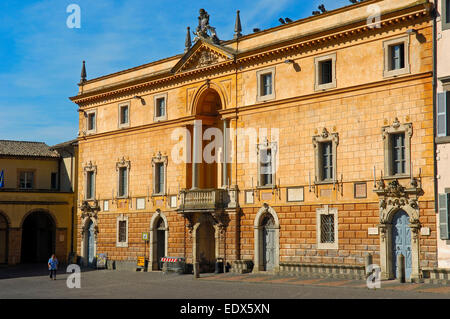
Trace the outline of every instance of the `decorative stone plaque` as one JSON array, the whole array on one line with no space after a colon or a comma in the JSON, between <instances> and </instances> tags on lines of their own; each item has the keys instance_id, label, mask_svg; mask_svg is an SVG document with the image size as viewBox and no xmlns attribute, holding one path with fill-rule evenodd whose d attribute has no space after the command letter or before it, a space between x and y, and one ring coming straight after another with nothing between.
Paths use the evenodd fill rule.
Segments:
<instances>
[{"instance_id":1,"label":"decorative stone plaque","mask_svg":"<svg viewBox=\"0 0 450 319\"><path fill-rule=\"evenodd\" d=\"M155 201L155 206L163 206L164 203L162 199L159 199Z\"/></svg>"},{"instance_id":2,"label":"decorative stone plaque","mask_svg":"<svg viewBox=\"0 0 450 319\"><path fill-rule=\"evenodd\" d=\"M355 183L354 186L354 197L357 198L366 198L367 196L367 184L365 183Z\"/></svg>"},{"instance_id":3,"label":"decorative stone plaque","mask_svg":"<svg viewBox=\"0 0 450 319\"><path fill-rule=\"evenodd\" d=\"M423 236L430 236L430 228L426 227L422 227L420 231L420 234Z\"/></svg>"},{"instance_id":4,"label":"decorative stone plaque","mask_svg":"<svg viewBox=\"0 0 450 319\"><path fill-rule=\"evenodd\" d=\"M261 195L261 200L265 201L270 200L272 200L272 193L270 192L262 192Z\"/></svg>"},{"instance_id":5,"label":"decorative stone plaque","mask_svg":"<svg viewBox=\"0 0 450 319\"><path fill-rule=\"evenodd\" d=\"M172 208L176 208L177 206L177 195L173 195L171 196L170 197L170 207Z\"/></svg>"},{"instance_id":6,"label":"decorative stone plaque","mask_svg":"<svg viewBox=\"0 0 450 319\"><path fill-rule=\"evenodd\" d=\"M331 197L332 193L332 190L330 189L321 189L320 192L320 196L323 197Z\"/></svg>"},{"instance_id":7,"label":"decorative stone plaque","mask_svg":"<svg viewBox=\"0 0 450 319\"><path fill-rule=\"evenodd\" d=\"M287 202L302 202L304 199L304 188L302 187L293 187L291 188L287 188Z\"/></svg>"},{"instance_id":8,"label":"decorative stone plaque","mask_svg":"<svg viewBox=\"0 0 450 319\"><path fill-rule=\"evenodd\" d=\"M378 235L379 233L379 231L377 227L372 227L374 228L368 228L368 235Z\"/></svg>"},{"instance_id":9,"label":"decorative stone plaque","mask_svg":"<svg viewBox=\"0 0 450 319\"><path fill-rule=\"evenodd\" d=\"M137 198L136 201L136 208L139 210L145 209L145 198Z\"/></svg>"},{"instance_id":10,"label":"decorative stone plaque","mask_svg":"<svg viewBox=\"0 0 450 319\"><path fill-rule=\"evenodd\" d=\"M109 211L109 202L108 200L104 200L103 203L103 211Z\"/></svg>"},{"instance_id":11,"label":"decorative stone plaque","mask_svg":"<svg viewBox=\"0 0 450 319\"><path fill-rule=\"evenodd\" d=\"M245 192L245 203L248 204L254 204L254 194L252 190L248 190L246 191Z\"/></svg>"}]
</instances>

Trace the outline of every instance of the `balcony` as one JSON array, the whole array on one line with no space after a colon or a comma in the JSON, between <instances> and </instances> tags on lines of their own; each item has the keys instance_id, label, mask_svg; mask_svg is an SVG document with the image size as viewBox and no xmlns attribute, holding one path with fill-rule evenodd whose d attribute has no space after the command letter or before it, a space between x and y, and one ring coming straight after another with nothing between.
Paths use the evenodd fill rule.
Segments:
<instances>
[{"instance_id":1,"label":"balcony","mask_svg":"<svg viewBox=\"0 0 450 319\"><path fill-rule=\"evenodd\" d=\"M197 211L208 210L208 211L225 208L227 207L229 200L228 191L224 189L196 189L194 190L184 190L180 191L180 205L178 211Z\"/></svg>"}]
</instances>

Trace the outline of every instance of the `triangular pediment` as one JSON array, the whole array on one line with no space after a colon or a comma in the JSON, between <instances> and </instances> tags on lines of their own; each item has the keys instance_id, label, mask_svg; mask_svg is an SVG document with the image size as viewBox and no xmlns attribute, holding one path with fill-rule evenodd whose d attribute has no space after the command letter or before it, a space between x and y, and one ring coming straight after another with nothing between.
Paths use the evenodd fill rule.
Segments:
<instances>
[{"instance_id":1,"label":"triangular pediment","mask_svg":"<svg viewBox=\"0 0 450 319\"><path fill-rule=\"evenodd\" d=\"M172 73L180 73L193 70L198 69L204 68L212 65L219 64L228 60L234 60L234 54L231 49L215 44L213 42L206 39L199 39L180 60L172 69Z\"/></svg>"}]
</instances>

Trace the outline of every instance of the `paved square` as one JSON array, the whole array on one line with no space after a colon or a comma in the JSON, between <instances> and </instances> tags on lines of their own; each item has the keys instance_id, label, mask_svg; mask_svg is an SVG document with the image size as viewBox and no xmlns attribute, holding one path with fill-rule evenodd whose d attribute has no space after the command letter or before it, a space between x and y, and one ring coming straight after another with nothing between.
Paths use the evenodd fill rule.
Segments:
<instances>
[{"instance_id":1,"label":"paved square","mask_svg":"<svg viewBox=\"0 0 450 319\"><path fill-rule=\"evenodd\" d=\"M193 275L186 275L164 274L160 272L142 272L99 270L81 271L81 289L68 289L66 283L69 274L65 273L63 269L59 270L56 282L50 280L45 267L22 267L0 269L0 299L19 298L35 298L39 299L58 298L114 298L133 299L137 298L154 299L241 299L245 298L256 299L305 299L316 298L339 299L343 298L374 299L407 298L450 298L449 288L440 286L420 284L400 284L392 282L386 283L381 289L371 290L364 287L364 281L357 281L329 279L311 279L296 277L285 277L266 275L207 274L202 274L201 279L194 279Z\"/></svg>"}]
</instances>

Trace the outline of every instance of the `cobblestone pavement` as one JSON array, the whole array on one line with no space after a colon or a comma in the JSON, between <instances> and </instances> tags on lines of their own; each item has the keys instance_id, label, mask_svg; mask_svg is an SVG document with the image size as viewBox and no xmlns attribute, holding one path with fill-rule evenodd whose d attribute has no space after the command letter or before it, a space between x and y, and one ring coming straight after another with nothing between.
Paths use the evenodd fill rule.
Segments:
<instances>
[{"instance_id":1,"label":"cobblestone pavement","mask_svg":"<svg viewBox=\"0 0 450 319\"><path fill-rule=\"evenodd\" d=\"M46 269L17 267L17 268L0 269L0 299L21 298L36 298L40 299L55 298L86 298L117 298L132 299L136 298L155 299L161 298L168 299L176 298L181 299L306 299L316 298L337 299L345 298L350 299L389 299L404 298L411 299L450 298L450 287L427 284L400 284L394 281L382 282L381 289L369 290L363 281L291 277L255 274L202 274L201 279L194 279L192 275L178 275L172 274L166 275L160 272L142 272L99 270L81 272L81 289L68 289L66 283L69 274L60 269L56 281L52 281L48 277Z\"/></svg>"}]
</instances>

